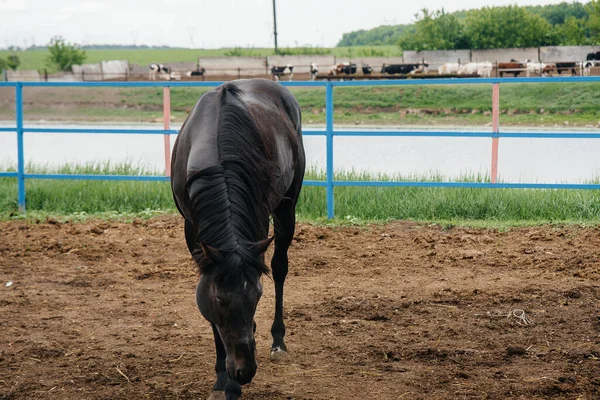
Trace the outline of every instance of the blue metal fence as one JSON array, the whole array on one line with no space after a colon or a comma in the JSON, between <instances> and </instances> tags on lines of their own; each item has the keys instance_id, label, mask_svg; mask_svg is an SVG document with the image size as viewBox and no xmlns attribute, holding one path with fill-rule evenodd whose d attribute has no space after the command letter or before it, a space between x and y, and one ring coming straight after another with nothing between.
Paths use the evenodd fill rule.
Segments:
<instances>
[{"instance_id":1,"label":"blue metal fence","mask_svg":"<svg viewBox=\"0 0 600 400\"><path fill-rule=\"evenodd\" d=\"M325 130L305 130L303 135L317 135L326 137L326 181L305 181L303 185L326 187L328 218L334 218L334 186L385 186L396 187L400 186L486 188L579 189L600 189L600 184L555 184L521 183L449 182L430 182L334 181L333 149L335 136L440 137L498 138L550 138L561 139L600 138L600 133L564 132L498 132L490 131L468 132L433 131L379 131L335 130L333 114L334 106L334 87L379 86L481 84L536 83L563 83L600 82L600 77L556 77L552 78L476 78L420 80L352 81L339 81L281 82L283 86L302 87L325 87L326 99L326 123ZM165 176L82 175L78 174L33 174L25 172L24 151L24 133L105 134L135 134L168 135L178 134L176 129L97 129L29 128L24 126L23 101L23 87L214 87L223 82L0 82L0 87L15 87L16 123L14 128L0 128L0 132L16 132L18 161L17 172L0 172L0 177L18 178L18 205L21 212L25 211L26 200L25 179L122 180L153 181L166 181L170 179Z\"/></svg>"}]
</instances>

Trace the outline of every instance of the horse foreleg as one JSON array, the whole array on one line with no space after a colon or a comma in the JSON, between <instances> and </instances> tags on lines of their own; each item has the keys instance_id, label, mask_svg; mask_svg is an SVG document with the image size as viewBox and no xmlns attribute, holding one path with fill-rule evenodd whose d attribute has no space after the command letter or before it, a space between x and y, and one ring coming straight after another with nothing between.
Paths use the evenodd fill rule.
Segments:
<instances>
[{"instance_id":1,"label":"horse foreleg","mask_svg":"<svg viewBox=\"0 0 600 400\"><path fill-rule=\"evenodd\" d=\"M225 400L236 400L240 397L242 392L241 387L241 386L236 380L230 379L227 384L225 390Z\"/></svg>"},{"instance_id":2,"label":"horse foreleg","mask_svg":"<svg viewBox=\"0 0 600 400\"><path fill-rule=\"evenodd\" d=\"M213 332L216 350L216 360L215 369L217 380L213 387L213 390L208 400L222 400L229 399L229 396L226 397L226 389L229 383L229 377L226 368L226 351L215 325L211 324ZM231 399L238 399L236 397ZM241 387L240 392L241 394Z\"/></svg>"},{"instance_id":3,"label":"horse foreleg","mask_svg":"<svg viewBox=\"0 0 600 400\"><path fill-rule=\"evenodd\" d=\"M272 360L278 360L285 357L287 352L287 348L284 342L285 330L285 325L283 321L283 308L284 286L285 281L288 271L288 256L287 252L293 238L295 227L295 201L287 199L282 201L276 208L273 213L274 228L275 234L275 248L271 263L273 279L275 286L275 315L273 324L271 330L273 341L270 354Z\"/></svg>"}]
</instances>

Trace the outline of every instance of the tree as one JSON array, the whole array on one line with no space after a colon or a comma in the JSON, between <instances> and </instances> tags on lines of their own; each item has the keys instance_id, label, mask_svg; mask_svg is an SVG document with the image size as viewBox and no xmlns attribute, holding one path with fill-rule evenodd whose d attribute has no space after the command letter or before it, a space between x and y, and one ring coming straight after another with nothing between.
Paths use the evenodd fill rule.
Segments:
<instances>
[{"instance_id":1,"label":"tree","mask_svg":"<svg viewBox=\"0 0 600 400\"><path fill-rule=\"evenodd\" d=\"M590 42L589 33L585 19L578 19L572 16L568 16L559 28L560 44L563 45L573 45L577 46L584 45L588 44Z\"/></svg>"},{"instance_id":2,"label":"tree","mask_svg":"<svg viewBox=\"0 0 600 400\"><path fill-rule=\"evenodd\" d=\"M356 31L344 34L337 46L375 45L397 43L402 49L412 50L521 47L534 47L554 45L569 45L600 44L600 0L586 0L586 4L579 2L563 2L556 4L541 6L517 6L484 8L476 10L463 10L448 14L443 10L433 11L425 9L415 15L416 21L409 25L382 26L367 30Z\"/></svg>"},{"instance_id":3,"label":"tree","mask_svg":"<svg viewBox=\"0 0 600 400\"><path fill-rule=\"evenodd\" d=\"M6 61L2 58L0 58L0 71L6 70L8 67Z\"/></svg>"},{"instance_id":4,"label":"tree","mask_svg":"<svg viewBox=\"0 0 600 400\"><path fill-rule=\"evenodd\" d=\"M587 26L590 31L591 40L592 44L596 44L600 43L600 0L592 0L586 5L586 9L589 15Z\"/></svg>"},{"instance_id":5,"label":"tree","mask_svg":"<svg viewBox=\"0 0 600 400\"><path fill-rule=\"evenodd\" d=\"M538 15L532 13L523 7L513 6L506 7L487 7L468 13L466 32L473 49L479 49L537 47L558 44L558 37L552 33L552 27L545 19Z\"/></svg>"},{"instance_id":6,"label":"tree","mask_svg":"<svg viewBox=\"0 0 600 400\"><path fill-rule=\"evenodd\" d=\"M6 66L14 71L16 71L21 62L19 58L16 54L11 54L7 57L6 62Z\"/></svg>"},{"instance_id":7,"label":"tree","mask_svg":"<svg viewBox=\"0 0 600 400\"><path fill-rule=\"evenodd\" d=\"M577 19L586 19L588 14L586 12L584 4L577 2L568 3L566 2L560 2L562 3L543 6L526 6L525 8L529 11L542 17L548 21L552 25L563 25L569 17L573 17Z\"/></svg>"},{"instance_id":8,"label":"tree","mask_svg":"<svg viewBox=\"0 0 600 400\"><path fill-rule=\"evenodd\" d=\"M398 43L402 49L421 51L422 50L438 50L461 49L468 48L468 41L464 34L462 25L453 14L448 14L442 9L431 12L425 8L420 13L415 15L416 19L414 32L406 32L400 39Z\"/></svg>"},{"instance_id":9,"label":"tree","mask_svg":"<svg viewBox=\"0 0 600 400\"><path fill-rule=\"evenodd\" d=\"M55 68L61 71L72 71L72 66L82 64L85 60L87 56L85 51L78 46L67 42L60 36L53 37L48 45L48 49L50 53L46 60L46 65L50 68L54 69Z\"/></svg>"},{"instance_id":10,"label":"tree","mask_svg":"<svg viewBox=\"0 0 600 400\"><path fill-rule=\"evenodd\" d=\"M359 30L348 33L344 33L341 40L337 44L338 47L345 46L377 45L391 45L396 44L403 33L409 30L413 30L413 25L397 25L393 26L385 25L368 30Z\"/></svg>"}]
</instances>

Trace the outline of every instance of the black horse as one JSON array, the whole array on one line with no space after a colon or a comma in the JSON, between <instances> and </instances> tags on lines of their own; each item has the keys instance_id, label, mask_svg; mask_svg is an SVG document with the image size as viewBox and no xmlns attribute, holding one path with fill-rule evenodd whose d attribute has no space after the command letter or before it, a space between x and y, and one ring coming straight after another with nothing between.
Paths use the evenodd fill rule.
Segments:
<instances>
[{"instance_id":1,"label":"black horse","mask_svg":"<svg viewBox=\"0 0 600 400\"><path fill-rule=\"evenodd\" d=\"M295 208L301 188L305 167L305 156L302 141L300 108L292 94L283 86L265 79L230 81L202 96L186 120L175 142L172 159L172 189L176 204L185 221L185 238L189 250L195 260L201 274L196 293L197 304L203 316L211 323L216 347L216 381L210 399L237 399L241 394L241 385L249 383L256 373L254 316L262 291L261 276L269 272L264 261L264 254L273 238L268 238L269 216L273 215L275 247L271 265L276 297L275 315L272 330L271 359L278 358L287 351L284 341L285 328L283 320L283 288L288 269L287 251L293 237L295 226Z\"/></svg>"}]
</instances>

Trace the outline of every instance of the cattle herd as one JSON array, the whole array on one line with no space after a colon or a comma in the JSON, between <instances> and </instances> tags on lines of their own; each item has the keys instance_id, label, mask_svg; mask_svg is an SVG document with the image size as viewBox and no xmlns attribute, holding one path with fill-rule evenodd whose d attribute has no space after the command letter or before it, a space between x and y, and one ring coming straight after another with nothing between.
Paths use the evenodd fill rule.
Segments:
<instances>
[{"instance_id":1,"label":"cattle herd","mask_svg":"<svg viewBox=\"0 0 600 400\"><path fill-rule=\"evenodd\" d=\"M600 66L600 51L593 53L589 53L584 61L545 63L528 60L521 61L512 59L508 62L498 62L494 64L488 61L482 62L471 62L464 64L458 63L444 63L437 68L437 76L458 76L491 77L495 66L497 75L501 77L505 75L517 77L523 74L527 76L533 75L550 76L555 73L559 75L563 74L578 75L589 76L593 67ZM319 74L319 66L315 63L311 63L309 69L310 80L323 79L353 79L362 76L371 78L397 76L408 76L420 74L430 77L429 64L424 59L421 63L397 64L383 64L379 75L373 76L373 68L368 64L359 65L349 62L342 62L328 67L325 74ZM194 70L183 73L172 71L162 64L150 64L149 79L153 80L181 80L182 75L189 77L196 77L203 76L206 70L199 66ZM291 81L294 75L294 65L288 64L283 66L271 66L270 73L273 79L277 81L285 77Z\"/></svg>"}]
</instances>

